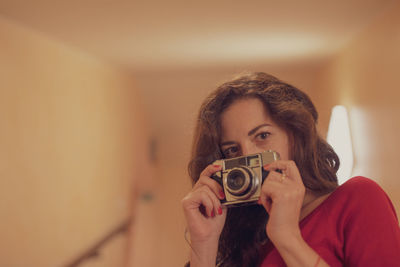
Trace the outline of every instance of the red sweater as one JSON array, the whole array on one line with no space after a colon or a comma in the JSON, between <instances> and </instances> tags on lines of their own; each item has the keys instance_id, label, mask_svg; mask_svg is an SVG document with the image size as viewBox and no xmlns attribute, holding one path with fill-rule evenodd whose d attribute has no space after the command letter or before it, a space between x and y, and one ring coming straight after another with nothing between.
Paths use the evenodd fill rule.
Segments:
<instances>
[{"instance_id":1,"label":"red sweater","mask_svg":"<svg viewBox=\"0 0 400 267\"><path fill-rule=\"evenodd\" d=\"M358 266L363 267L400 266L400 226L393 205L384 191L372 180L362 177L356 177L349 180L338 188L320 205L299 223L303 238L331 267L338 266ZM279 253L272 243L266 245L266 256L260 267L275 266L273 267L286 266Z\"/></svg>"}]
</instances>

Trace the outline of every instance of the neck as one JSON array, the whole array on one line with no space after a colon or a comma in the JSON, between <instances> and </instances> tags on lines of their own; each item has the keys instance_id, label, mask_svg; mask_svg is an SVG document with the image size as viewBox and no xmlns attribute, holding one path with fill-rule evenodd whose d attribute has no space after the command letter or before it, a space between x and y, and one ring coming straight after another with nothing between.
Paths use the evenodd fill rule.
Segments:
<instances>
[{"instance_id":1,"label":"neck","mask_svg":"<svg viewBox=\"0 0 400 267\"><path fill-rule=\"evenodd\" d=\"M306 217L309 214L323 202L330 194L330 193L318 196L313 192L307 189L304 197L303 203L300 214L300 221Z\"/></svg>"}]
</instances>

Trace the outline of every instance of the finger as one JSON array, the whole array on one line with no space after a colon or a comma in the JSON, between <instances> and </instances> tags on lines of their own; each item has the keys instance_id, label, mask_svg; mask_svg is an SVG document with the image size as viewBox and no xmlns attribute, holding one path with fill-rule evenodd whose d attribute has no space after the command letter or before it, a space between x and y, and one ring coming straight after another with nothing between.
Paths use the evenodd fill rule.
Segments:
<instances>
[{"instance_id":1,"label":"finger","mask_svg":"<svg viewBox=\"0 0 400 267\"><path fill-rule=\"evenodd\" d=\"M222 169L222 166L220 165L211 164L207 166L200 174L200 176L206 176L210 177L212 175L216 172Z\"/></svg>"},{"instance_id":2,"label":"finger","mask_svg":"<svg viewBox=\"0 0 400 267\"><path fill-rule=\"evenodd\" d=\"M224 199L225 197L222 186L219 183L207 176L201 176L196 184L193 189L196 189L205 185L209 187L219 199Z\"/></svg>"},{"instance_id":3,"label":"finger","mask_svg":"<svg viewBox=\"0 0 400 267\"><path fill-rule=\"evenodd\" d=\"M260 203L258 204L262 205L267 212L269 214L270 214L272 202L273 201L269 198L260 198Z\"/></svg>"},{"instance_id":4,"label":"finger","mask_svg":"<svg viewBox=\"0 0 400 267\"><path fill-rule=\"evenodd\" d=\"M196 189L202 186L202 185L206 185L210 187L215 194L219 199L224 199L225 197L225 193L224 195L223 189L219 183L210 177L211 176L216 172L221 170L223 168L219 165L208 165L203 171L200 175L199 179L194 186L193 189Z\"/></svg>"},{"instance_id":5,"label":"finger","mask_svg":"<svg viewBox=\"0 0 400 267\"><path fill-rule=\"evenodd\" d=\"M257 204L262 205L267 212L269 213L270 211L270 202L271 202L269 198L263 195L260 195L259 200L258 198Z\"/></svg>"},{"instance_id":6,"label":"finger","mask_svg":"<svg viewBox=\"0 0 400 267\"><path fill-rule=\"evenodd\" d=\"M200 211L204 216L208 217L212 217L214 209L214 203L209 193L207 193L207 189L204 187L191 193L182 200L182 204L185 211L189 214L193 214L192 211L196 211L196 213ZM203 206L203 211L202 209Z\"/></svg>"},{"instance_id":7,"label":"finger","mask_svg":"<svg viewBox=\"0 0 400 267\"><path fill-rule=\"evenodd\" d=\"M220 216L222 213L222 206L220 200L216 197L215 193L208 187L206 186L205 185L203 189L206 194L208 194L208 195L211 200L213 204L213 208L214 214L215 215L219 214Z\"/></svg>"},{"instance_id":8,"label":"finger","mask_svg":"<svg viewBox=\"0 0 400 267\"><path fill-rule=\"evenodd\" d=\"M261 192L259 200L259 204L263 205L263 206L269 214L270 213L272 206L273 202L281 195L284 190L284 186L282 182L280 177L283 175L279 173L274 171L271 171L268 177L263 184L261 188Z\"/></svg>"},{"instance_id":9,"label":"finger","mask_svg":"<svg viewBox=\"0 0 400 267\"><path fill-rule=\"evenodd\" d=\"M285 174L287 178L300 181L301 177L299 172L297 166L294 161L286 161L278 160L264 166L264 170L269 171L273 170L275 171L280 170Z\"/></svg>"},{"instance_id":10,"label":"finger","mask_svg":"<svg viewBox=\"0 0 400 267\"><path fill-rule=\"evenodd\" d=\"M213 217L217 214L221 214L222 213L221 204L219 200L217 198L214 193L208 186L205 185L203 186L197 190L197 193L205 194L209 197L205 199L208 201L206 203L202 203L206 211L207 216L212 217Z\"/></svg>"},{"instance_id":11,"label":"finger","mask_svg":"<svg viewBox=\"0 0 400 267\"><path fill-rule=\"evenodd\" d=\"M280 178L281 174L277 173L276 172L276 176L274 175L264 182L261 188L261 195L264 195L269 197L273 200L275 198L280 196L284 190L288 187L282 183Z\"/></svg>"},{"instance_id":12,"label":"finger","mask_svg":"<svg viewBox=\"0 0 400 267\"><path fill-rule=\"evenodd\" d=\"M287 182L286 181L287 175L276 171L271 170L266 178L265 182L266 181L273 181L283 183Z\"/></svg>"}]
</instances>

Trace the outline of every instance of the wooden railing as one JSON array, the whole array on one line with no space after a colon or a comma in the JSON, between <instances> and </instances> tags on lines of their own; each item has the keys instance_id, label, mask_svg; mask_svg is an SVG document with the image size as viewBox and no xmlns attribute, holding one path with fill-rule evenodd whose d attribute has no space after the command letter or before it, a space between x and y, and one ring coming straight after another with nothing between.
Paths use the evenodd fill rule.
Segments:
<instances>
[{"instance_id":1,"label":"wooden railing","mask_svg":"<svg viewBox=\"0 0 400 267\"><path fill-rule=\"evenodd\" d=\"M113 239L119 235L121 234L125 234L129 230L132 220L132 218L128 218L128 219L124 221L119 225L108 233L102 238L92 246L72 261L64 266L65 267L77 267L84 262L91 259L95 258L99 256L102 248Z\"/></svg>"}]
</instances>

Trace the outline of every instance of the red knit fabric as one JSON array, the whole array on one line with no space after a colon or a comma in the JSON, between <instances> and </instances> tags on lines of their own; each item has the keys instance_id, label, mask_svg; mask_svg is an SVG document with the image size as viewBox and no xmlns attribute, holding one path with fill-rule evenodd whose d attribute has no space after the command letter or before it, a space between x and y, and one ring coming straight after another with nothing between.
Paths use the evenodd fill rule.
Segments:
<instances>
[{"instance_id":1,"label":"red knit fabric","mask_svg":"<svg viewBox=\"0 0 400 267\"><path fill-rule=\"evenodd\" d=\"M400 267L400 226L393 205L384 191L372 180L362 177L354 177L339 187L322 203L316 209L300 222L300 227L302 235L307 244L315 250L331 267L340 266L352 266L373 267L387 266ZM279 253L272 243L267 243L266 248L266 256L260 267L275 266L286 266Z\"/></svg>"}]
</instances>

